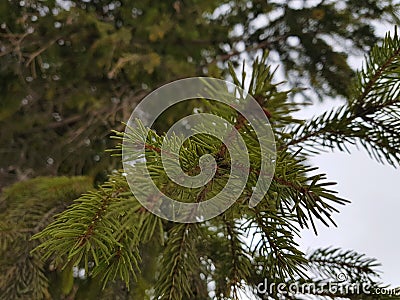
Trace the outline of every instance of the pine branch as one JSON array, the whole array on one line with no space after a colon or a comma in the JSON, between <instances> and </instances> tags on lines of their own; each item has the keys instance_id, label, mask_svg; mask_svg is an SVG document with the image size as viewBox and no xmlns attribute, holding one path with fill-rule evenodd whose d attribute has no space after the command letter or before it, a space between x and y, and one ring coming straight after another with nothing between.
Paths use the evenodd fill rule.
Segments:
<instances>
[{"instance_id":1,"label":"pine branch","mask_svg":"<svg viewBox=\"0 0 400 300\"><path fill-rule=\"evenodd\" d=\"M361 282L375 282L375 279L379 277L379 273L374 269L380 265L374 258L367 258L364 254L360 254L353 251L344 251L337 248L325 248L316 250L307 257L311 268L319 277L325 276L336 279L342 274L344 274L346 279L354 283Z\"/></svg>"},{"instance_id":2,"label":"pine branch","mask_svg":"<svg viewBox=\"0 0 400 300\"><path fill-rule=\"evenodd\" d=\"M381 162L385 161L394 166L399 165L400 159L400 139L398 138L400 130L399 116L400 102L399 82L400 58L400 41L396 31L393 37L388 34L384 40L382 46L373 47L365 66L358 74L358 79L353 88L353 95L347 104L323 114L302 125L289 128L293 133L290 140L281 149L297 145L301 145L312 152L319 152L318 146L333 148L337 148L348 151L348 145L362 145L372 157Z\"/></svg>"},{"instance_id":3,"label":"pine branch","mask_svg":"<svg viewBox=\"0 0 400 300\"><path fill-rule=\"evenodd\" d=\"M195 253L194 243L199 237L200 232L197 224L180 224L174 225L168 233L168 238L161 261L160 274L155 289L157 299L179 300L183 298L190 298L192 294L192 288L190 285L190 279L194 271L195 266L199 263Z\"/></svg>"},{"instance_id":4,"label":"pine branch","mask_svg":"<svg viewBox=\"0 0 400 300\"><path fill-rule=\"evenodd\" d=\"M222 216L223 221L226 232L225 238L228 239L226 256L224 260L226 262L226 266L228 270L225 275L229 280L226 284L226 289L231 292L227 296L233 299L239 299L239 290L244 290L245 288L243 281L244 279L249 277L251 272L251 265L250 256L243 246L245 244L241 237L242 233L243 233L239 226L228 212Z\"/></svg>"},{"instance_id":5,"label":"pine branch","mask_svg":"<svg viewBox=\"0 0 400 300\"><path fill-rule=\"evenodd\" d=\"M266 56L254 62L248 91L253 95L272 124L277 144L282 148L277 152L275 174L264 174L260 171L262 160L259 142L250 123L233 109L222 104L205 104L200 108L227 120L242 134L250 159L249 178L243 192L231 208L220 216L201 224L174 224L165 222L144 209L132 194L124 177L119 174L112 175L107 183L97 190L81 197L40 233L34 236L43 243L36 248L42 251L44 259L58 259L60 263L84 267L90 276L99 276L104 286L108 283L122 278L128 287L133 285L128 279L140 280L139 269L146 267L140 260L139 251L150 245L166 245L153 253L159 270L155 288L148 292L157 299L203 299L207 292L198 293L199 283L207 289L209 281L215 281L215 298L238 298L240 289L246 284L253 285L263 276L274 282L310 281L303 269L306 264L318 266L319 272L332 275L344 270L367 283L374 274L374 262L348 252L319 251L307 261L294 239L299 227L312 226L316 232L315 219L327 226L333 222L332 214L338 212L336 206L348 203L329 188L334 184L326 181L326 174L314 174L317 168L308 166L305 162L307 157L299 151L293 153L292 146L303 145L311 152L319 152L322 147L346 149L348 144L361 143L371 153L395 161L399 154L397 147L400 124L397 111L399 97L396 84L398 72L398 53L391 48L399 43L396 35L393 41L388 37L383 46L385 51L374 50L371 55L377 57L362 75L360 90L355 92L354 101L306 122L293 119L289 114L300 107L286 98L291 91L279 92L276 84L272 84L273 73L266 64ZM162 193L183 202L198 203L209 199L220 192L226 184L231 168L240 166L232 164L227 145L207 134L197 134L184 141L178 136L167 137L145 128L139 123L126 134L117 133L117 137L134 148L144 143L145 160L138 151L126 152L128 160L146 167L153 181ZM163 143L180 143L179 160L182 170L189 175L195 175L200 171L199 158L210 153L217 163L215 177L199 189L183 187L169 179L164 168L161 155ZM249 208L246 204L260 175L272 177L272 182L269 190L257 207ZM241 82L230 66L234 83L244 88L246 75L243 68ZM138 190L147 191L141 174L134 173ZM254 242L247 248L241 238L246 234L253 234ZM208 124L198 124L194 130L200 132ZM157 201L159 196L149 195L150 201ZM324 290L320 295L337 297ZM4 238L5 243L9 243L9 238Z\"/></svg>"},{"instance_id":6,"label":"pine branch","mask_svg":"<svg viewBox=\"0 0 400 300\"><path fill-rule=\"evenodd\" d=\"M117 174L112 176L108 182L101 186L98 191L89 193L76 200L72 206L58 216L56 220L33 238L44 240L35 250L40 250L43 255L43 259L55 259L57 264L61 263L65 264L72 263L79 266L82 262L87 273L95 275L101 275L104 284L113 279L118 275L129 285L129 280L131 276L135 277L138 268L139 254L137 246L137 239L138 235L136 226L125 227L121 226L121 218L108 212L113 203L123 201L130 197L125 179L121 175ZM89 262L94 262L93 268L89 269Z\"/></svg>"},{"instance_id":7,"label":"pine branch","mask_svg":"<svg viewBox=\"0 0 400 300\"><path fill-rule=\"evenodd\" d=\"M278 157L274 177L269 192L271 198L275 198L279 205L282 215L286 212L296 212L297 220L298 224L302 227L308 227L309 222L317 235L314 217L321 221L325 226L329 226L329 223L335 224L332 218L332 213L338 212L337 208L333 205L346 205L349 201L335 195L336 192L326 188L336 184L332 182L326 182L326 178L325 174L310 175L318 168L303 165L304 158L300 156L299 152L292 154L285 152L278 152ZM274 194L280 197L273 197Z\"/></svg>"},{"instance_id":8,"label":"pine branch","mask_svg":"<svg viewBox=\"0 0 400 300\"><path fill-rule=\"evenodd\" d=\"M278 214L268 209L255 207L254 220L249 221L249 229L255 230L252 242L250 246L253 250L253 257L259 257L258 261L258 265L263 268L262 274L274 280L277 278L292 278L295 276L305 276L304 270L306 261L303 253L298 249L298 245L294 240L294 236L298 234L298 229L290 223L294 220L293 216ZM253 240L257 241L253 246Z\"/></svg>"}]
</instances>

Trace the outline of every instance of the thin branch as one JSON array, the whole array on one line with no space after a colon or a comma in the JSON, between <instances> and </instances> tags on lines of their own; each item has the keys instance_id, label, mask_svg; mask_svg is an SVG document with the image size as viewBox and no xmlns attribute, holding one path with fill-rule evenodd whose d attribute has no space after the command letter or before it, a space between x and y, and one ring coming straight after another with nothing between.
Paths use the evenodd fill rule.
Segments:
<instances>
[{"instance_id":1,"label":"thin branch","mask_svg":"<svg viewBox=\"0 0 400 300\"><path fill-rule=\"evenodd\" d=\"M26 67L29 66L32 61L38 56L45 51L55 43L59 38L58 36L57 38L53 39L47 43L47 44L40 48L36 51L29 55L28 59L25 65Z\"/></svg>"},{"instance_id":2,"label":"thin branch","mask_svg":"<svg viewBox=\"0 0 400 300\"><path fill-rule=\"evenodd\" d=\"M372 78L368 83L365 88L364 92L357 98L357 102L360 103L364 103L367 96L371 91L378 80L386 69L390 66L394 59L400 55L400 47L395 50L391 56L389 56L387 60L381 65L379 67L376 72Z\"/></svg>"}]
</instances>

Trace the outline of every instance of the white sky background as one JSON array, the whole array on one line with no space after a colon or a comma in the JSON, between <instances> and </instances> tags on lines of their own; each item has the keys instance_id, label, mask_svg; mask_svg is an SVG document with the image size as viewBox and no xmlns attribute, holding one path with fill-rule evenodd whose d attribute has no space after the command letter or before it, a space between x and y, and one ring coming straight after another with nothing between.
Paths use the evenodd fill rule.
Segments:
<instances>
[{"instance_id":1,"label":"white sky background","mask_svg":"<svg viewBox=\"0 0 400 300\"><path fill-rule=\"evenodd\" d=\"M302 230L301 238L297 239L302 251L307 252L317 248L323 248L331 246L366 254L366 256L376 258L382 265L378 268L381 272L381 281L394 287L400 287L400 266L399 251L400 241L396 234L400 228L400 170L387 165L383 165L370 158L366 150L350 147L351 153L340 152L339 150L325 153L312 157L309 162L312 166L318 166L321 173L326 173L329 181L337 182L337 185L332 187L342 197L351 201L348 205L339 207L340 213L332 216L338 227L326 227L322 224L317 224L318 236L314 234L313 230ZM318 115L335 106L345 103L339 99L327 99L321 104L317 98L313 105L296 114L297 117L305 119ZM393 32L393 25L380 23L375 25L377 33L383 37L387 31ZM365 57L349 57L349 64L355 69L361 69ZM279 72L279 64L276 81L285 80L283 72ZM308 5L313 6L321 1L315 0L309 0ZM246 73L251 75L251 69L248 63ZM292 4L303 4L302 0L297 2L292 0ZM244 294L242 299L248 299Z\"/></svg>"},{"instance_id":2,"label":"white sky background","mask_svg":"<svg viewBox=\"0 0 400 300\"><path fill-rule=\"evenodd\" d=\"M353 147L350 154L338 151L323 153L310 159L311 164L320 167L320 171L327 174L329 181L335 181L339 183L333 188L343 197L353 202L340 208L340 213L333 216L338 227L326 227L321 224L318 228L318 237L310 230L303 230L301 236L298 241L303 251L311 250L316 248L330 246L353 250L375 258L383 265L379 268L382 272L381 278L383 282L396 286L400 286L400 267L399 250L400 242L396 234L400 227L400 193L398 189L400 185L400 170L387 165L382 165L370 158L364 149L359 150ZM318 115L334 106L340 106L343 102L337 99L327 100L319 104L317 99L315 104L295 115L304 118L308 118L314 115ZM349 57L349 64L356 69L360 69L364 60L364 57ZM383 36L388 30L393 31L393 26L382 24L376 24L376 31Z\"/></svg>"},{"instance_id":3,"label":"white sky background","mask_svg":"<svg viewBox=\"0 0 400 300\"><path fill-rule=\"evenodd\" d=\"M354 146L350 154L342 152L326 153L316 156L311 159L312 164L320 167L321 171L327 174L329 179L338 183L335 188L341 196L352 201L352 203L340 208L340 214L335 214L334 219L338 226L327 228L319 225L319 233L316 237L311 230L302 230L302 237L299 242L303 250L329 246L339 247L345 249L351 249L377 259L383 265L379 268L382 272L381 278L383 282L396 286L400 286L400 266L399 251L400 241L397 236L400 225L400 194L398 189L400 185L400 170L387 165L383 165L370 158L364 149L357 150ZM299 115L306 117L323 112L334 105L341 105L340 101L334 100L315 105ZM349 62L355 69L360 69L364 60L362 57L350 57ZM393 31L393 26L378 24L376 28L378 33L383 36L387 31Z\"/></svg>"},{"instance_id":4,"label":"white sky background","mask_svg":"<svg viewBox=\"0 0 400 300\"><path fill-rule=\"evenodd\" d=\"M319 171L327 174L329 181L337 182L333 189L339 192L340 196L353 202L338 209L341 211L333 217L338 227L326 227L319 223L317 237L312 230L303 230L298 241L303 251L311 250L317 248L330 246L353 250L375 258L383 265L378 268L382 271L381 278L383 282L396 286L400 286L400 267L399 250L400 242L396 234L400 227L400 194L398 190L400 183L400 170L387 165L381 164L370 158L367 152L363 148L350 147L351 153L336 151L330 151L314 156L310 160L310 164L320 167ZM343 102L336 100L328 100L323 103L317 103L296 115L305 118L320 114L334 106L339 105ZM361 68L361 60L356 61Z\"/></svg>"}]
</instances>

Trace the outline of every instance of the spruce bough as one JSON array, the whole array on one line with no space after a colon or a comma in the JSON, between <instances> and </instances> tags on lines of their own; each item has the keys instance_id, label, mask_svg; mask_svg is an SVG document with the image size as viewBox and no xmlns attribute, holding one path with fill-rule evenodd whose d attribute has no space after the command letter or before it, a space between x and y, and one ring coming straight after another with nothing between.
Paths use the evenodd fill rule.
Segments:
<instances>
[{"instance_id":1,"label":"spruce bough","mask_svg":"<svg viewBox=\"0 0 400 300\"><path fill-rule=\"evenodd\" d=\"M257 168L259 164L258 145L249 125L239 117L235 111L224 106L205 101L198 102L198 109L220 116L238 126L248 146L251 157L251 172L247 186L241 196L231 208L217 217L202 223L182 224L164 221L143 208L130 191L122 172L114 172L105 184L79 198L44 229L33 236L33 243L40 243L31 254L37 256L39 252L45 265L69 268L76 266L85 270L86 276L102 281L103 295L123 299L239 299L241 291L245 290L256 297L268 299L255 289L261 282L275 283L317 283L325 279L335 280L344 273L349 282L367 284L373 287L385 287L379 281L376 261L354 252L337 249L319 249L308 255L301 252L295 240L300 228L312 228L316 233L316 223L335 225L332 215L349 201L338 196L325 174L319 173L318 168L307 164L308 155L329 149L348 150L348 145L363 146L374 159L397 167L400 161L399 75L400 65L400 41L396 32L393 36L387 35L382 45L373 48L363 70L359 72L346 104L307 121L293 118L290 114L302 108L303 104L294 102L287 97L296 90L282 91L272 81L274 73L267 64L267 54L253 63L249 86L245 85L246 72L242 72L241 81L235 74L234 68L230 66L230 73L235 84L248 91L264 109L273 128L278 149L275 173L267 195L255 208L249 208L248 201L258 175ZM188 202L209 199L223 188L230 170L229 155L220 142L207 135L198 135L190 139L181 156L182 169L189 173L195 170L199 157L205 153L212 154L218 163L218 173L206 186L196 189L180 188L167 180L160 158L160 150L164 136L153 131L146 148L146 163L156 184L171 197ZM358 299L395 299L400 297L391 295L355 295L350 292L321 290L314 294L320 297ZM269 296L273 299L304 299L305 295L279 294L274 291ZM0 235L1 251L7 250L6 236ZM122 138L122 133L116 132L116 138ZM128 290L119 284L122 279ZM245 237L251 237L251 242L245 242ZM72 287L63 294L71 293Z\"/></svg>"}]
</instances>

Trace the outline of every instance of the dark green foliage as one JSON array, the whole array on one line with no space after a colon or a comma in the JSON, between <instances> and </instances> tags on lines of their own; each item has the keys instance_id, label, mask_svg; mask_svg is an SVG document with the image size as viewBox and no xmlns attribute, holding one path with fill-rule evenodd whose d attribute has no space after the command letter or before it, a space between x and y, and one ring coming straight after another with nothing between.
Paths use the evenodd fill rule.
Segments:
<instances>
[{"instance_id":1,"label":"dark green foliage","mask_svg":"<svg viewBox=\"0 0 400 300\"><path fill-rule=\"evenodd\" d=\"M241 293L249 287L254 288L266 279L271 283L318 283L322 280L335 280L342 272L355 283L370 284L375 288L386 287L378 282L377 262L354 252L335 249L319 249L309 256L303 254L294 240L300 228L312 226L315 230L318 221L327 226L334 223L332 216L347 201L337 196L324 174L316 173L317 168L306 164L307 153L296 149L298 144L306 140L300 134L308 135L321 143L320 147L332 148L337 141L330 135L321 136L329 142L319 140L321 129L333 122L340 124L340 118L331 113L310 122L292 119L290 113L300 107L288 99L289 92L279 92L277 85L272 83L272 75L266 61L266 55L254 63L249 90L259 102L270 117L279 149L277 153L276 166L271 186L263 200L253 209L247 205L259 173L260 159L258 146L250 125L239 117L235 111L227 106L203 104L200 108L204 111L218 115L236 125L245 138L251 160L250 177L244 191L231 208L219 216L199 224L180 224L163 221L141 207L130 191L122 173L114 173L98 191L81 197L54 222L36 236L46 240L36 249L42 251L46 259L65 258L58 263L65 264L71 262L85 268L90 276L101 279L104 284L111 282L117 277L123 279L132 290L129 294L133 297L143 289L129 281L130 277L141 283L147 283L146 297L162 299L239 299ZM146 163L153 179L163 192L184 202L204 201L219 192L226 182L226 173L230 168L229 154L222 150L224 145L207 134L199 134L190 138L180 153L182 169L190 174L197 166L200 156L206 153L213 155L218 163L218 172L206 186L194 189L180 187L168 180L161 163L161 144L171 139L151 131L146 144ZM372 51L370 60L380 64L369 71L363 71L354 86L355 91L361 90L364 95L365 86L371 86L370 90L379 90L379 81L387 78L385 69L394 70L400 55L397 50L398 38L387 36L384 43ZM398 105L398 98L391 98L394 93L389 90L397 84L389 81L378 103L375 97L364 97L364 107L371 105L383 106L387 103ZM148 245L155 245L155 250L147 262L153 261L155 268L151 267L150 276L146 279L146 263L141 265L139 257ZM356 295L339 290L334 293L323 290L311 294L333 298L344 297L352 300ZM352 113L356 98L340 109L338 114ZM348 131L343 131L342 145L354 138ZM246 73L242 74L243 81L239 82L231 67L231 74L236 84L246 88L243 84ZM387 138L387 146L394 148L396 140ZM129 134L130 142L135 143L137 138L134 131ZM376 135L376 139L381 143L387 137ZM273 299L286 299L283 295L275 294ZM389 296L374 295L375 299L384 299ZM115 254L127 249L126 256ZM303 299L301 295L293 295L293 299ZM245 237L252 237L251 242L244 242ZM288 131L294 125L301 129ZM366 136L360 127L360 137ZM389 79L396 82L398 78L394 76ZM310 270L317 274L310 277ZM361 293L358 297L370 297ZM252 292L262 298L266 296ZM117 132L117 139L123 135ZM372 142L366 138L365 143Z\"/></svg>"},{"instance_id":2,"label":"dark green foliage","mask_svg":"<svg viewBox=\"0 0 400 300\"><path fill-rule=\"evenodd\" d=\"M218 76L227 73L223 62L232 61L236 67L242 58L240 54L253 56L261 50L269 50L278 56L292 87L311 87L321 98L325 95L349 95L349 84L354 73L346 61L348 55L366 53L378 39L371 25L372 21L398 23L397 13L398 5L393 1L360 1L356 0L322 1L318 5L312 1L252 1L198 0L184 1L107 1L103 0L83 1L77 0L67 1L61 6L55 1L28 0L24 1L3 0L0 4L0 143L1 160L0 167L0 186L26 178L42 175L74 175L89 174L101 183L118 162L104 154L104 149L115 147L109 138L111 129L122 130L121 121L126 121L135 104L157 86L178 78L200 75ZM173 115L164 120L161 132L181 113L176 108ZM183 113L192 108L187 106L179 108Z\"/></svg>"},{"instance_id":3,"label":"dark green foliage","mask_svg":"<svg viewBox=\"0 0 400 300\"><path fill-rule=\"evenodd\" d=\"M182 167L187 174L196 174L199 158L205 153L213 155L218 163L219 172L206 186L195 189L182 188L170 181L162 167L159 153L162 142L168 142L163 133L174 120L194 108L223 117L237 127L244 137L251 159L250 176L244 191L230 209L215 218L199 224L179 224L165 221L144 209L132 194L122 172L114 170L105 182L90 192L93 183L86 177L37 178L16 184L4 190L1 197L0 248L0 299L238 299L244 290L255 287L266 279L271 283L317 283L345 272L349 278L380 287L375 261L351 251L320 249L310 255L303 254L294 240L300 228L334 224L333 214L348 201L338 196L325 175L306 162L309 154L335 148L346 150L349 145L360 144L374 157L395 166L399 164L399 38L387 36L381 45L373 47L366 65L352 86L349 79L355 75L346 62L347 55L369 50L378 39L369 23L377 19L397 23L396 6L390 1L343 1L340 8L335 2L325 1L310 7L306 1L158 1L143 1L134 5L129 1L73 1L70 10L63 9L54 1L33 1L4 1L0 2L0 19L5 25L0 27L0 85L2 89L0 114L1 174L9 182L42 174L92 174L100 183L118 164L102 151L115 146L115 140L108 139L111 128L115 129L117 139L134 105L153 88L177 78L204 74L222 78L228 75L259 102L271 123L278 148L275 171L270 188L261 203L254 208L248 206L253 187L258 178L261 161L259 145L250 125L233 110L225 106L201 100L180 107L159 121L147 144L146 163L156 184L167 194L184 202L204 201L221 191L231 167L229 154L218 140L204 134L189 138L180 154ZM348 97L346 105L310 120L297 120L291 114L305 106L289 97L303 90L298 85L311 85L319 96L340 95ZM242 71L241 81L235 70L241 53L253 56L258 50L267 50L278 55L293 88L284 92L273 80L274 73L267 64L267 55L253 60L251 76ZM330 293L312 293L329 299L386 299L377 295ZM285 295L274 293L272 299L303 299L309 295ZM256 25L257 17L269 19ZM243 25L243 35L234 30ZM255 297L267 297L251 290ZM228 60L233 62L225 68L223 63Z\"/></svg>"},{"instance_id":4,"label":"dark green foliage","mask_svg":"<svg viewBox=\"0 0 400 300\"><path fill-rule=\"evenodd\" d=\"M30 241L31 237L45 228L48 224L54 220L54 215L63 211L76 198L92 187L91 179L86 177L56 177L52 178L40 177L27 181L18 183L4 190L0 200L1 211L0 218L0 299L50 299L49 284L47 276L53 267L39 257L38 253L30 253L40 242L40 240Z\"/></svg>"}]
</instances>

